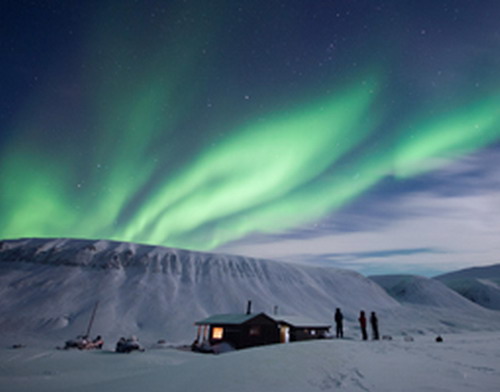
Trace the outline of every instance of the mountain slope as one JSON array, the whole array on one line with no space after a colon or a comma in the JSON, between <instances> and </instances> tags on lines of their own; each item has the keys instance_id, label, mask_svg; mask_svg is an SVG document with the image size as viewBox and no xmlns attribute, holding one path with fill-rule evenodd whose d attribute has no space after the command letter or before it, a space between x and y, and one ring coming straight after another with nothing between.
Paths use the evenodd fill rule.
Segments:
<instances>
[{"instance_id":1,"label":"mountain slope","mask_svg":"<svg viewBox=\"0 0 500 392\"><path fill-rule=\"evenodd\" d=\"M434 278L441 282L458 293L472 301L484 307L496 310L500 310L500 264L490 266L470 268L438 276Z\"/></svg>"},{"instance_id":2,"label":"mountain slope","mask_svg":"<svg viewBox=\"0 0 500 392\"><path fill-rule=\"evenodd\" d=\"M243 257L212 254L118 242L57 239L27 239L2 242L0 253L0 329L4 331L43 334L47 336L71 336L85 331L91 310L98 300L99 304L94 330L98 333L116 336L132 334L154 338L166 338L170 341L191 340L195 333L193 322L214 313L244 312L248 298L253 301L253 310L270 312L278 305L281 314L302 315L324 322L331 322L333 310L337 307L343 308L348 319L355 320L356 312L362 307L380 310L396 308L400 305L387 295L379 286L355 272L331 268L302 266Z\"/></svg>"}]
</instances>

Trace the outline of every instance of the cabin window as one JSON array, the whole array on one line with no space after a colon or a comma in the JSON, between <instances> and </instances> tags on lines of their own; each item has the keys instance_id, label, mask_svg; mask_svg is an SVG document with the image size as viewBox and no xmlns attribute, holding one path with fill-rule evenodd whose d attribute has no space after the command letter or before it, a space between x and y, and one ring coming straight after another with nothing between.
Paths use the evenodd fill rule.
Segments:
<instances>
[{"instance_id":1,"label":"cabin window","mask_svg":"<svg viewBox=\"0 0 500 392\"><path fill-rule=\"evenodd\" d=\"M212 330L212 339L221 339L223 338L223 334L224 330L222 327L214 327Z\"/></svg>"},{"instance_id":2,"label":"cabin window","mask_svg":"<svg viewBox=\"0 0 500 392\"><path fill-rule=\"evenodd\" d=\"M252 336L257 336L261 335L261 327L259 326L252 326L249 331L249 335Z\"/></svg>"}]
</instances>

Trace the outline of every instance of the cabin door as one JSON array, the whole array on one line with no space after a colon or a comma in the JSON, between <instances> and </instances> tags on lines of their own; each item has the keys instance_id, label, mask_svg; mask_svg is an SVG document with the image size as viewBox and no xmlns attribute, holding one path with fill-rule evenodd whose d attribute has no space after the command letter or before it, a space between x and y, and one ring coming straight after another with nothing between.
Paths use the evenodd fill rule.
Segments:
<instances>
[{"instance_id":1,"label":"cabin door","mask_svg":"<svg viewBox=\"0 0 500 392\"><path fill-rule=\"evenodd\" d=\"M290 339L290 334L289 327L287 326L281 326L280 329L280 342L283 343L288 343Z\"/></svg>"}]
</instances>

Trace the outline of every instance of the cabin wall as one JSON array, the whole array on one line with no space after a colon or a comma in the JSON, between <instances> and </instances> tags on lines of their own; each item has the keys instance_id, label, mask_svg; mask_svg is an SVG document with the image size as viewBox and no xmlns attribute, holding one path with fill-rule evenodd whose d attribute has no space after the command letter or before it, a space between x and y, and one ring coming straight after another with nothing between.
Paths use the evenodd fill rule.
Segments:
<instances>
[{"instance_id":1,"label":"cabin wall","mask_svg":"<svg viewBox=\"0 0 500 392\"><path fill-rule=\"evenodd\" d=\"M249 315L231 314L214 316L196 323L199 327L198 332L198 341L201 337L203 341L213 345L224 342L231 344L234 348L238 349L263 345L315 339L320 339L328 337L330 326L319 325L308 327L306 326L298 327L285 320L278 320L268 316L264 312L256 315Z\"/></svg>"},{"instance_id":2,"label":"cabin wall","mask_svg":"<svg viewBox=\"0 0 500 392\"><path fill-rule=\"evenodd\" d=\"M299 341L315 339L321 339L326 337L329 331L329 328L302 328L290 327L290 341Z\"/></svg>"},{"instance_id":3,"label":"cabin wall","mask_svg":"<svg viewBox=\"0 0 500 392\"><path fill-rule=\"evenodd\" d=\"M280 339L279 334L279 330L277 325L252 324L244 327L243 331L241 343L242 347L248 347L279 343Z\"/></svg>"},{"instance_id":4,"label":"cabin wall","mask_svg":"<svg viewBox=\"0 0 500 392\"><path fill-rule=\"evenodd\" d=\"M210 344L215 344L223 342L227 342L231 344L234 348L240 348L241 344L241 329L239 326L231 325L226 325L223 324L219 325L214 325L210 326L209 339ZM221 328L223 329L223 333L220 339L214 337L214 329Z\"/></svg>"},{"instance_id":5,"label":"cabin wall","mask_svg":"<svg viewBox=\"0 0 500 392\"><path fill-rule=\"evenodd\" d=\"M263 320L255 320L255 322L251 322L240 325L226 325L222 324L210 326L209 335L209 341L211 345L223 342L227 342L237 349L276 343L280 343L280 336L277 324ZM222 338L214 338L214 329L217 333L219 328L223 328Z\"/></svg>"}]
</instances>

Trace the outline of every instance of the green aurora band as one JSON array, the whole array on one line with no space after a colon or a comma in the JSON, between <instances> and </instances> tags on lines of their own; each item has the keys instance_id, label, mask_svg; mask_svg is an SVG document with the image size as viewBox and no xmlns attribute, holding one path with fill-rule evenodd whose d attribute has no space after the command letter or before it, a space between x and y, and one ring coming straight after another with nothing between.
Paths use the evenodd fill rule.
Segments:
<instances>
[{"instance_id":1,"label":"green aurora band","mask_svg":"<svg viewBox=\"0 0 500 392\"><path fill-rule=\"evenodd\" d=\"M371 84L360 84L360 87L351 89L332 98L314 104L293 113L278 114L262 123L249 125L236 130L221 144L200 155L191 165L176 178L166 183L138 213L124 234L125 238L148 238L156 243L181 242L185 234L211 223L227 219L247 220L246 214L255 209L266 209L270 205L278 203L277 210L292 197L295 191L315 179L340 158L368 136L373 127L366 124L362 127L360 119L366 117L374 96ZM233 237L231 229L226 234L214 236L201 246L213 248ZM249 231L259 230L272 223L272 219L253 227ZM307 220L308 213L298 221Z\"/></svg>"},{"instance_id":2,"label":"green aurora band","mask_svg":"<svg viewBox=\"0 0 500 392\"><path fill-rule=\"evenodd\" d=\"M171 27L169 44L152 43L134 35L123 35L123 25L99 23L89 29L91 33L81 58L99 58L78 75L85 87L81 98L65 114L66 102L51 97L49 86L37 92L22 111L0 151L0 238L39 237L69 237L119 240L200 250L210 250L253 233L277 233L318 221L369 190L385 178L405 179L419 175L500 140L500 96L494 86L481 97L430 114L418 106L410 121L400 121L380 137L381 127L390 115L381 108L380 101L398 100L385 90L379 72L367 72L348 82L332 83L331 93L299 96L293 106L286 102L281 109L262 111L262 118L242 120L235 116L218 128L212 124L195 123L203 140L193 147L180 139L202 97L203 87L189 82L194 73L210 79L212 70L195 64L211 62L202 49L216 36L215 23L202 26L195 33L188 27ZM130 59L130 45L140 49L153 44L154 57L144 64ZM132 82L118 62L137 70ZM208 12L199 8L198 16Z\"/></svg>"},{"instance_id":3,"label":"green aurora band","mask_svg":"<svg viewBox=\"0 0 500 392\"><path fill-rule=\"evenodd\" d=\"M95 238L106 238L203 250L211 249L254 232L277 232L318 220L369 189L385 177L407 178L434 168L442 163L472 152L500 139L500 96L492 96L470 105L413 125L401 132L399 140L390 140L392 151L386 146L369 155L363 154L346 165L335 164L374 133L378 120L359 120L374 117L370 114L376 95L376 83L358 83L334 95L292 112L277 113L265 121L245 125L235 130L219 144L203 152L176 175L164 179L117 228L113 224L156 169L147 156L150 142L141 135L152 135L158 126L152 119L157 97L144 98L131 112L127 120L129 127L120 142L106 145L114 151L111 170L101 178L94 178L95 184L102 182L107 187L94 198L89 193L82 199L89 204L77 209L71 194L73 172L46 153L21 145L2 153L1 187L2 237L63 236ZM135 133L135 129L148 126L149 133ZM131 176L139 170L142 176Z\"/></svg>"}]
</instances>

